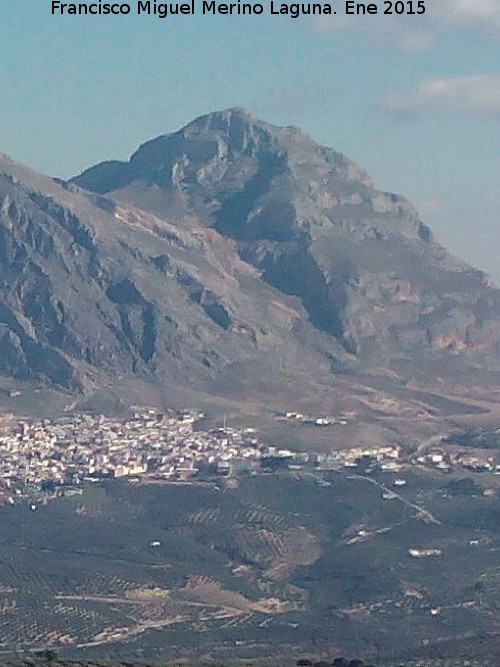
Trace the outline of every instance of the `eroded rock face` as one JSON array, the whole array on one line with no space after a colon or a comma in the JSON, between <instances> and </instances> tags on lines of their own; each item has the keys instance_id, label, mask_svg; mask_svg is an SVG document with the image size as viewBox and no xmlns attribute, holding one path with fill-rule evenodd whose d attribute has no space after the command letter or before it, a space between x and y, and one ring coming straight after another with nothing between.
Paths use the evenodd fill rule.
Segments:
<instances>
[{"instance_id":1,"label":"eroded rock face","mask_svg":"<svg viewBox=\"0 0 500 667\"><path fill-rule=\"evenodd\" d=\"M30 171L5 158L0 161L0 373L24 380L42 380L50 385L72 391L84 391L88 383L103 377L137 378L163 386L173 383L201 386L234 364L240 364L244 375L245 364L266 366L268 357L285 367L294 367L296 359L314 358L316 368L329 368L323 353L333 345L316 333L299 302L285 296L262 281L257 272L239 258L234 242L193 221L188 229L126 204L117 205L107 198L90 195ZM303 342L304 328L313 338ZM308 351L312 339L314 349Z\"/></svg>"},{"instance_id":2,"label":"eroded rock face","mask_svg":"<svg viewBox=\"0 0 500 667\"><path fill-rule=\"evenodd\" d=\"M497 368L500 336L500 294L482 273L454 259L437 242L411 205L401 197L376 190L366 174L341 154L318 145L296 128L273 128L238 109L201 117L177 133L145 143L127 163L108 163L92 168L70 183L60 183L0 157L0 374L79 392L117 380L129 386L135 379L160 392L166 387L184 385L199 391L266 401L285 394L281 405L314 399L321 390L326 402L342 401L346 390L338 373L363 382L363 373L391 376L406 364L406 373L437 365L446 376L451 358L455 373L467 378L467 363L487 369ZM355 400L364 405L363 390L358 387Z\"/></svg>"},{"instance_id":3,"label":"eroded rock face","mask_svg":"<svg viewBox=\"0 0 500 667\"><path fill-rule=\"evenodd\" d=\"M298 129L274 127L256 119L242 109L234 109L203 116L176 133L159 137L141 146L128 163L104 163L86 171L73 181L81 186L175 219L180 225L194 219L235 241L241 258L257 267L266 281L282 292L300 298L312 324L335 339L347 353L366 359L377 357L388 363L392 355L417 355L442 351L476 359L496 360L500 335L500 297L485 275L452 257L432 239L432 234L407 199L377 190L365 173L343 155L317 144Z\"/></svg>"}]
</instances>

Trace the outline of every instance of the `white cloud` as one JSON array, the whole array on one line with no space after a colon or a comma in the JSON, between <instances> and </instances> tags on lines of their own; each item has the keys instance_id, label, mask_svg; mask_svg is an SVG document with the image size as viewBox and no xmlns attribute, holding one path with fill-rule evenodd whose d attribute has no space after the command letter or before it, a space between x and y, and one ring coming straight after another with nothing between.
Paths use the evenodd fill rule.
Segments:
<instances>
[{"instance_id":1,"label":"white cloud","mask_svg":"<svg viewBox=\"0 0 500 667\"><path fill-rule=\"evenodd\" d=\"M391 96L384 104L385 109L393 113L415 115L430 113L447 114L464 114L500 115L500 74L486 74L474 76L468 76L449 79L429 79L423 82L416 92Z\"/></svg>"},{"instance_id":2,"label":"white cloud","mask_svg":"<svg viewBox=\"0 0 500 667\"><path fill-rule=\"evenodd\" d=\"M497 37L500 26L500 0L426 0L426 12L422 15L399 15L353 16L341 15L316 17L311 24L313 32L362 32L375 44L394 47L408 51L420 51L430 49L438 37L444 33L456 30L471 30Z\"/></svg>"},{"instance_id":3,"label":"white cloud","mask_svg":"<svg viewBox=\"0 0 500 667\"><path fill-rule=\"evenodd\" d=\"M434 5L434 13L444 24L455 24L467 27L476 27L488 29L500 26L500 0L442 0Z\"/></svg>"}]
</instances>

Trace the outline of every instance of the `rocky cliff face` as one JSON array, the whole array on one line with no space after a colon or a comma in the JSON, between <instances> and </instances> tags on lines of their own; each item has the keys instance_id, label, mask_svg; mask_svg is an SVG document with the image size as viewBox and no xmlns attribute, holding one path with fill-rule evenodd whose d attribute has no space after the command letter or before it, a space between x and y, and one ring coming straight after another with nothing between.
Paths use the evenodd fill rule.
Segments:
<instances>
[{"instance_id":1,"label":"rocky cliff face","mask_svg":"<svg viewBox=\"0 0 500 667\"><path fill-rule=\"evenodd\" d=\"M393 356L414 356L442 351L467 358L496 360L500 335L500 294L484 274L453 258L435 240L410 203L400 196L376 190L366 173L341 154L319 145L295 127L279 128L259 121L242 109L234 109L203 116L174 134L159 137L141 146L128 163L114 162L97 165L73 180L82 187L172 218L189 226L192 218L235 241L241 258L258 268L265 281L285 294L298 296L313 325L335 339L351 355L367 359L376 357L388 364Z\"/></svg>"},{"instance_id":2,"label":"rocky cliff face","mask_svg":"<svg viewBox=\"0 0 500 667\"><path fill-rule=\"evenodd\" d=\"M85 394L113 385L120 393L140 383L136 395L149 386L153 397L169 387L189 387L194 391L276 406L307 404L348 411L355 405L367 413L422 416L421 394L400 387L424 369L454 383L458 376L467 379L470 368L498 369L500 330L500 295L484 274L453 258L439 245L411 205L401 197L378 191L364 172L339 153L319 145L296 128L275 128L238 109L206 115L176 133L148 141L126 163L114 162L94 166L69 183L59 183L0 156L0 375Z\"/></svg>"},{"instance_id":3,"label":"rocky cliff face","mask_svg":"<svg viewBox=\"0 0 500 667\"><path fill-rule=\"evenodd\" d=\"M246 365L303 367L306 359L314 359L313 366L328 366L323 355L335 347L312 328L299 300L287 297L261 280L256 270L240 259L233 242L193 221L188 231L144 211L87 194L34 173L4 157L0 161L0 374L23 380L41 379L49 385L80 392L109 378L139 379L162 386L170 383L189 384L200 387L237 362L244 377Z\"/></svg>"}]
</instances>

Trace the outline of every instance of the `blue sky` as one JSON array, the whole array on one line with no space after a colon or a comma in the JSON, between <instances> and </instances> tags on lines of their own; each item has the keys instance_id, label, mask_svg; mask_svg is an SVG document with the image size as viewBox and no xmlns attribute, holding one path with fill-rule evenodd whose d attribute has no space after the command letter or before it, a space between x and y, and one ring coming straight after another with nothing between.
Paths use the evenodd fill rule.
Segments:
<instances>
[{"instance_id":1,"label":"blue sky","mask_svg":"<svg viewBox=\"0 0 500 667\"><path fill-rule=\"evenodd\" d=\"M341 150L367 170L379 187L403 194L413 201L438 237L451 251L491 274L500 285L500 187L500 0L427 0L425 16L344 16L344 3L334 0L337 16L291 19L284 16L187 16L162 19L136 15L135 9L129 17L52 17L50 0L0 0L0 151L45 173L65 178L102 159L125 158L144 140L176 129L202 113L241 105L268 122L299 125L322 143Z\"/></svg>"}]
</instances>

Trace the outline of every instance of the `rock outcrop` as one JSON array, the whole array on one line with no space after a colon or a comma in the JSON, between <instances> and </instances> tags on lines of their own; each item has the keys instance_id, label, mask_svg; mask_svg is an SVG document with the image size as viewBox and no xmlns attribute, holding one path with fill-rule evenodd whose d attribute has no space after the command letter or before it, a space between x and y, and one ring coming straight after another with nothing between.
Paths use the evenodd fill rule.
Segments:
<instances>
[{"instance_id":1,"label":"rock outcrop","mask_svg":"<svg viewBox=\"0 0 500 667\"><path fill-rule=\"evenodd\" d=\"M375 356L387 363L393 355L416 355L443 351L473 359L497 356L500 337L500 293L490 286L487 276L450 256L433 238L431 232L410 203L402 197L377 190L365 172L341 154L319 145L295 127L274 127L256 119L241 108L204 115L176 133L161 136L141 146L128 163L114 162L97 165L73 180L80 186L173 218L179 223L193 219L236 241L240 257L257 267L265 280L283 293L299 297L313 325L336 339L349 354L367 359Z\"/></svg>"},{"instance_id":2,"label":"rock outcrop","mask_svg":"<svg viewBox=\"0 0 500 667\"><path fill-rule=\"evenodd\" d=\"M293 367L298 359L316 358L314 365L321 365L325 350L333 348L326 338L317 335L298 299L287 297L261 280L256 270L239 258L234 242L193 221L188 230L128 205L117 205L110 200L90 195L73 186L61 184L3 158L0 162L0 373L21 380L38 380L69 391L83 391L92 383L102 384L103 378L136 378L159 386L177 383L201 387L233 364L239 363L244 377L246 364Z\"/></svg>"},{"instance_id":3,"label":"rock outcrop","mask_svg":"<svg viewBox=\"0 0 500 667\"><path fill-rule=\"evenodd\" d=\"M2 156L0 160L0 375L28 381L35 380L66 391L88 393L109 383L130 389L136 380L160 395L167 387L185 386L199 392L288 405L324 397L324 406L380 405L380 413L405 411L400 387L426 370L453 384L459 376L464 383L471 367L489 372L499 368L500 293L483 273L452 257L436 241L411 204L399 196L377 190L365 172L341 154L319 145L297 128L278 128L257 120L244 110L234 109L202 116L178 132L153 139L139 148L128 162L109 162L94 166L68 183L44 177ZM419 416L421 403L409 411Z\"/></svg>"}]
</instances>

